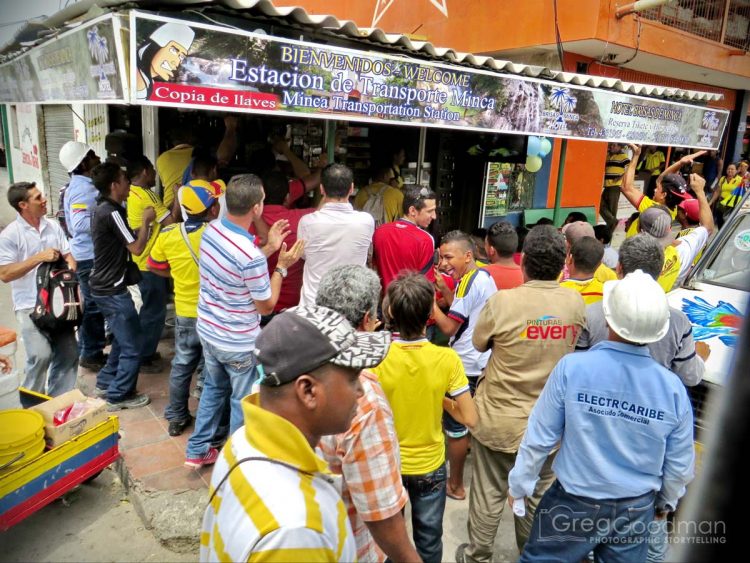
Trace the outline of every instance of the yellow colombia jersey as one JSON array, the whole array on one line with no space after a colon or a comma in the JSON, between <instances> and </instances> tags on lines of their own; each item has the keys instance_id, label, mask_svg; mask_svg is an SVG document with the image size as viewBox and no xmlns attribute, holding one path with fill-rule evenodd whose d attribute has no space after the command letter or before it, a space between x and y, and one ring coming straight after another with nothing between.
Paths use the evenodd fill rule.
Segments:
<instances>
[{"instance_id":1,"label":"yellow colombia jersey","mask_svg":"<svg viewBox=\"0 0 750 563\"><path fill-rule=\"evenodd\" d=\"M655 205L658 205L654 200L647 196L643 196L640 203L638 207L638 212L642 213L647 209ZM638 228L639 222L636 218L632 223L626 233L626 238L634 236L638 233ZM675 220L677 214L677 210L675 208L674 210L670 210L670 214L673 221Z\"/></svg>"},{"instance_id":2,"label":"yellow colombia jersey","mask_svg":"<svg viewBox=\"0 0 750 563\"><path fill-rule=\"evenodd\" d=\"M591 278L586 280L577 280L569 279L560 283L561 286L570 288L580 293L583 298L586 305L588 305L603 300L603 283L599 280L595 278Z\"/></svg>"},{"instance_id":3,"label":"yellow colombia jersey","mask_svg":"<svg viewBox=\"0 0 750 563\"><path fill-rule=\"evenodd\" d=\"M468 391L468 380L458 354L450 348L437 346L424 339L409 341L395 339L392 344L384 361L372 370L377 376L393 410L395 426L400 446L402 475L424 475L437 469L445 462L445 446L442 428L443 399L446 393L453 397Z\"/></svg>"},{"instance_id":4,"label":"yellow colombia jersey","mask_svg":"<svg viewBox=\"0 0 750 563\"><path fill-rule=\"evenodd\" d=\"M190 163L193 153L193 146L183 146L178 148L177 147L164 152L157 158L156 165L156 169L161 180L164 197L164 204L170 207L173 200L173 189L175 184L182 185L183 176Z\"/></svg>"},{"instance_id":5,"label":"yellow colombia jersey","mask_svg":"<svg viewBox=\"0 0 750 563\"><path fill-rule=\"evenodd\" d=\"M675 247L670 245L664 249L664 263L662 271L657 281L662 288L667 292L671 291L679 275L681 264L678 252Z\"/></svg>"},{"instance_id":6,"label":"yellow colombia jersey","mask_svg":"<svg viewBox=\"0 0 750 563\"><path fill-rule=\"evenodd\" d=\"M142 224L142 217L144 209L148 207L153 207L156 213L156 218L152 227L150 237L143 252L140 256L133 255L133 259L141 271L147 271L146 263L150 251L160 231L160 222L169 216L170 212L163 204L158 196L149 189L145 189L131 184L130 192L127 201L127 216L129 225L131 229L136 230L140 228Z\"/></svg>"},{"instance_id":7,"label":"yellow colombia jersey","mask_svg":"<svg viewBox=\"0 0 750 563\"><path fill-rule=\"evenodd\" d=\"M617 276L614 270L601 263L597 269L594 274L594 278L602 284L608 281L617 280Z\"/></svg>"},{"instance_id":8,"label":"yellow colombia jersey","mask_svg":"<svg viewBox=\"0 0 750 563\"><path fill-rule=\"evenodd\" d=\"M153 246L149 258L149 264L152 268L161 269L170 268L171 274L174 280L175 300L175 311L177 316L196 318L200 282L199 275L199 269L186 245L181 233L179 224L167 226L161 233ZM199 250L206 223L186 223L186 231L195 255L199 257Z\"/></svg>"}]
</instances>

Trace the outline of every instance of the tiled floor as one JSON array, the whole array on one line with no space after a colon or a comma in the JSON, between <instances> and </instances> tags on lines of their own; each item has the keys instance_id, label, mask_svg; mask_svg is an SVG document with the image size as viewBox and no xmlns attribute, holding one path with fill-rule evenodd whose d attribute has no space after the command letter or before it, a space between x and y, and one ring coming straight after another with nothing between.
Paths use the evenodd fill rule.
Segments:
<instances>
[{"instance_id":1,"label":"tiled floor","mask_svg":"<svg viewBox=\"0 0 750 563\"><path fill-rule=\"evenodd\" d=\"M160 374L139 374L138 392L148 394L152 402L147 406L139 409L123 410L116 413L120 420L120 450L131 477L140 482L145 489L155 491L178 490L207 488L210 477L210 468L199 470L184 467L186 442L192 431L191 426L179 437L170 437L167 432L167 422L163 414L168 401L168 382L173 344L173 340L161 340L159 349L164 359L164 368ZM91 392L95 385L96 373L82 368L79 375L80 384L84 392ZM190 411L194 414L197 408L197 400L191 397L189 401Z\"/></svg>"}]
</instances>

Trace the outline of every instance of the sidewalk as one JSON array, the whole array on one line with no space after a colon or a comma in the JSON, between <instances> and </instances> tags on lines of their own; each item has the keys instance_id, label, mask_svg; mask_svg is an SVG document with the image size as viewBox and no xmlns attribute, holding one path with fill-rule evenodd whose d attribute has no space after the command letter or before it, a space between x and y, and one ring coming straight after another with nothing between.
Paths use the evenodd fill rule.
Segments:
<instances>
[{"instance_id":1,"label":"sidewalk","mask_svg":"<svg viewBox=\"0 0 750 563\"><path fill-rule=\"evenodd\" d=\"M116 413L120 420L120 445L121 458L117 463L117 469L136 510L144 523L164 545L176 551L193 551L197 548L203 511L206 504L212 468L195 469L184 467L186 443L192 431L191 426L179 437L169 437L164 411L168 401L168 384L171 358L174 354L172 339L162 339L158 348L164 359L164 368L160 374L139 374L138 391L151 397L151 403L146 407L130 410L123 410ZM95 372L80 367L78 385L86 394L93 394L96 378ZM189 408L193 413L197 410L198 400L190 397Z\"/></svg>"}]
</instances>

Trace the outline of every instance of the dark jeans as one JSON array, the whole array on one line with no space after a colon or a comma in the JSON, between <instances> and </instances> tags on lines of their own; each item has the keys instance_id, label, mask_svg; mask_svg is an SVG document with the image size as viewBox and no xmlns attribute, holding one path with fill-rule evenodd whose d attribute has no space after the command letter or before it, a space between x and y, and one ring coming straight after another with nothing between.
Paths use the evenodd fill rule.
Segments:
<instances>
[{"instance_id":1,"label":"dark jeans","mask_svg":"<svg viewBox=\"0 0 750 563\"><path fill-rule=\"evenodd\" d=\"M156 351L165 324L168 284L168 280L153 273L141 271L142 279L138 284L142 300L142 305L139 315L142 338L141 358L144 362L153 356Z\"/></svg>"},{"instance_id":2,"label":"dark jeans","mask_svg":"<svg viewBox=\"0 0 750 563\"><path fill-rule=\"evenodd\" d=\"M601 500L575 496L566 492L556 480L542 498L535 515L530 537L521 556L521 562L544 561L580 561L593 550L595 560L608 562L645 561L647 556L649 531L654 519L655 492L650 492L638 497L607 500Z\"/></svg>"},{"instance_id":3,"label":"dark jeans","mask_svg":"<svg viewBox=\"0 0 750 563\"><path fill-rule=\"evenodd\" d=\"M83 358L89 358L101 355L106 343L105 336L104 317L93 298L89 284L89 279L93 264L93 260L82 260L77 263L77 275L82 296L84 301L83 316L82 322L78 329L78 348L79 356Z\"/></svg>"},{"instance_id":4,"label":"dark jeans","mask_svg":"<svg viewBox=\"0 0 750 563\"><path fill-rule=\"evenodd\" d=\"M99 389L107 389L107 399L111 402L118 402L127 398L135 393L140 366L141 330L138 316L129 291L114 295L92 295L107 321L114 338L107 363L98 374L96 385Z\"/></svg>"},{"instance_id":5,"label":"dark jeans","mask_svg":"<svg viewBox=\"0 0 750 563\"><path fill-rule=\"evenodd\" d=\"M450 415L445 411L443 411L442 419L444 432L449 438L458 439L468 435L468 428L462 424L458 422ZM471 397L474 397L479 376L477 375L469 375L467 378L469 382L469 388Z\"/></svg>"},{"instance_id":6,"label":"dark jeans","mask_svg":"<svg viewBox=\"0 0 750 563\"><path fill-rule=\"evenodd\" d=\"M599 212L601 217L606 223L610 230L614 231L618 221L616 216L617 214L619 200L621 192L619 187L605 187L601 193L600 206Z\"/></svg>"},{"instance_id":7,"label":"dark jeans","mask_svg":"<svg viewBox=\"0 0 750 563\"><path fill-rule=\"evenodd\" d=\"M190 415L188 408L189 389L192 376L202 358L202 346L196 330L196 318L175 316L175 354L172 364L169 383L169 402L165 411L166 420L186 421Z\"/></svg>"},{"instance_id":8,"label":"dark jeans","mask_svg":"<svg viewBox=\"0 0 750 563\"><path fill-rule=\"evenodd\" d=\"M443 549L442 537L443 533L443 519L446 502L446 487L447 475L445 463L436 470L430 473L422 475L402 475L402 482L408 493L411 507L413 538L417 552L425 563L441 562Z\"/></svg>"}]
</instances>

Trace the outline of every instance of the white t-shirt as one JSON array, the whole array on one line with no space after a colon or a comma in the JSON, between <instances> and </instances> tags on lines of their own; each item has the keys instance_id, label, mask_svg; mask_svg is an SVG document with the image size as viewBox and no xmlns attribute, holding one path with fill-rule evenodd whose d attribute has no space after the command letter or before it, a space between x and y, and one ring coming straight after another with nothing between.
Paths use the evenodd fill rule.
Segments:
<instances>
[{"instance_id":1,"label":"white t-shirt","mask_svg":"<svg viewBox=\"0 0 750 563\"><path fill-rule=\"evenodd\" d=\"M685 236L678 239L679 243L675 247L680 260L680 267L679 274L672 288L678 288L687 276L692 265L696 257L705 246L708 240L709 234L708 230L703 226L699 226Z\"/></svg>"},{"instance_id":2,"label":"white t-shirt","mask_svg":"<svg viewBox=\"0 0 750 563\"><path fill-rule=\"evenodd\" d=\"M8 225L0 234L0 267L24 261L45 249L54 248L60 251L62 255L70 254L70 250L68 240L59 224L55 221L42 217L38 231L18 214L16 220ZM30 309L35 307L37 292L35 275L37 268L33 268L24 276L11 282L14 310Z\"/></svg>"},{"instance_id":3,"label":"white t-shirt","mask_svg":"<svg viewBox=\"0 0 750 563\"><path fill-rule=\"evenodd\" d=\"M298 229L297 238L305 241L303 279L300 306L314 306L321 277L334 266L354 264L366 266L375 226L374 220L370 213L355 211L350 203L326 203L321 209L300 219Z\"/></svg>"},{"instance_id":4,"label":"white t-shirt","mask_svg":"<svg viewBox=\"0 0 750 563\"><path fill-rule=\"evenodd\" d=\"M458 331L450 340L450 345L460 357L467 375L476 377L480 375L491 354L491 350L481 353L473 347L472 338L474 329L480 313L489 298L496 293L497 289L496 285L489 273L481 269L475 269L462 277L456 288L453 302L447 314L450 318L462 323Z\"/></svg>"}]
</instances>

